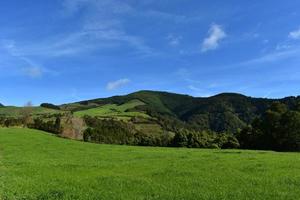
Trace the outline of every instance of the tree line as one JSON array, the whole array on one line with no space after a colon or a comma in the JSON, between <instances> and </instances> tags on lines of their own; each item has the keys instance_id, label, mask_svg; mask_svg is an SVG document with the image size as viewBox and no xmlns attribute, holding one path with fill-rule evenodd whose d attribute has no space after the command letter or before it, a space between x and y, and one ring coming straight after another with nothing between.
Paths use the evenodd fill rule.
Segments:
<instances>
[{"instance_id":1,"label":"tree line","mask_svg":"<svg viewBox=\"0 0 300 200\"><path fill-rule=\"evenodd\" d=\"M230 134L222 133L217 133L210 131L197 131L185 129L183 128L179 129L172 127L177 130L174 132L164 130L163 133L155 135L144 133L135 129L134 125L126 122L109 119L100 119L96 117L85 116L84 118L87 126L89 127L84 132L84 141L99 143L114 144L138 145L141 146L161 146L178 147L201 148L239 148L239 143L234 135Z\"/></svg>"},{"instance_id":2,"label":"tree line","mask_svg":"<svg viewBox=\"0 0 300 200\"><path fill-rule=\"evenodd\" d=\"M283 104L279 102L274 102L270 107L261 117L255 119L249 126L245 128L239 133L237 137L240 143L241 148L250 149L277 150L275 151L300 151L300 104L297 104L297 106L290 108Z\"/></svg>"}]
</instances>

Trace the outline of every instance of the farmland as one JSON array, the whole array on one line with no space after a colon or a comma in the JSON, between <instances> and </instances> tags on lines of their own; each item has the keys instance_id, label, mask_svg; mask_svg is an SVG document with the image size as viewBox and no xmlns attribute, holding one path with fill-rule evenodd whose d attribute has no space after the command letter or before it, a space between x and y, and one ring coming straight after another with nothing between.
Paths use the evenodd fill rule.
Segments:
<instances>
[{"instance_id":1,"label":"farmland","mask_svg":"<svg viewBox=\"0 0 300 200\"><path fill-rule=\"evenodd\" d=\"M94 108L89 109L76 112L75 111L75 116L79 117L83 117L85 115L102 117L104 118L108 117L112 117L118 119L129 119L132 117L137 116L146 118L150 117L146 114L141 112L137 112L131 111L129 110L138 106L143 105L144 105L144 103L138 100L133 100L126 103L120 105L112 104L108 104Z\"/></svg>"}]
</instances>

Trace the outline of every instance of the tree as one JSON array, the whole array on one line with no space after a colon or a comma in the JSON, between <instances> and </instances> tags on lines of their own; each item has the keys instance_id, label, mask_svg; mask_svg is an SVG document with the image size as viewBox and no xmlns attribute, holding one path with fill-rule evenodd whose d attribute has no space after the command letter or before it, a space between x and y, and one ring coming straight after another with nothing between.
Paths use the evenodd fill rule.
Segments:
<instances>
[{"instance_id":1,"label":"tree","mask_svg":"<svg viewBox=\"0 0 300 200\"><path fill-rule=\"evenodd\" d=\"M289 111L284 114L283 115L280 122L281 125L279 130L276 136L277 146L278 150L289 151L299 151L300 149L300 113L295 111Z\"/></svg>"},{"instance_id":2,"label":"tree","mask_svg":"<svg viewBox=\"0 0 300 200\"><path fill-rule=\"evenodd\" d=\"M23 123L24 126L28 126L28 125L31 121L32 120L31 117L33 110L33 105L31 101L27 102L21 110L20 113Z\"/></svg>"},{"instance_id":3,"label":"tree","mask_svg":"<svg viewBox=\"0 0 300 200\"><path fill-rule=\"evenodd\" d=\"M173 141L174 146L179 147L187 147L188 143L188 141L187 134L181 131L180 131L176 133L173 140L174 142Z\"/></svg>"}]
</instances>

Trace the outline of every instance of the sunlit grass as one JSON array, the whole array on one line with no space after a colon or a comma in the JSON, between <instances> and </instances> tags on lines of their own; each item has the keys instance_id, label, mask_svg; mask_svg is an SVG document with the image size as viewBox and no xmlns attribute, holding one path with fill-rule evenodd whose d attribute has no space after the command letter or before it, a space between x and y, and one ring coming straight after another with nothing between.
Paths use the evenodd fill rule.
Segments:
<instances>
[{"instance_id":1,"label":"sunlit grass","mask_svg":"<svg viewBox=\"0 0 300 200\"><path fill-rule=\"evenodd\" d=\"M120 146L114 145L103 145L87 143L59 138L43 132L34 130L13 128L0 128L0 199L131 199L208 199L212 200L219 199L237 200L250 199L272 200L277 199L292 200L299 199L300 193L300 155L296 153L282 153L258 151L226 150L188 149Z\"/></svg>"}]
</instances>

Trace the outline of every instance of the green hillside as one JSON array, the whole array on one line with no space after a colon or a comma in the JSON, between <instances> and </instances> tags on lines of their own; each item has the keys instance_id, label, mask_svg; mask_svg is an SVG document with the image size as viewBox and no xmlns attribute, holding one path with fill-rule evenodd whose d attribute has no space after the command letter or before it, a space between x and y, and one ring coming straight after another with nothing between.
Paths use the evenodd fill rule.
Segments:
<instances>
[{"instance_id":1,"label":"green hillside","mask_svg":"<svg viewBox=\"0 0 300 200\"><path fill-rule=\"evenodd\" d=\"M67 104L60 106L64 110L80 111L76 113L78 115L89 114L93 116L100 114L106 113L105 116L118 114L115 112L107 112L110 108L112 104L117 107L121 105L127 105L129 102L138 100L144 103L144 105L139 105L128 110L136 112L132 115L137 115L137 112L145 113L154 118L158 118L163 123L169 123L176 124L180 127L184 125L196 130L210 130L218 132L229 132L233 133L249 124L257 117L261 116L270 106L274 102L279 101L290 107L296 107L300 99L299 97L289 97L282 99L269 99L248 97L240 94L230 93L225 93L206 98L199 98L186 95L165 92L149 91L140 91L122 96L118 96L84 101L71 104Z\"/></svg>"},{"instance_id":2,"label":"green hillside","mask_svg":"<svg viewBox=\"0 0 300 200\"><path fill-rule=\"evenodd\" d=\"M138 147L91 144L58 138L41 131L13 128L0 128L0 199L24 199L28 200L39 199L147 199L159 199L172 200L181 199L210 200L214 199L233 200L247 199L266 200L291 200L298 199L300 194L299 184L300 164L299 155L295 153L280 153L260 151L224 150L205 150L166 148Z\"/></svg>"}]
</instances>

